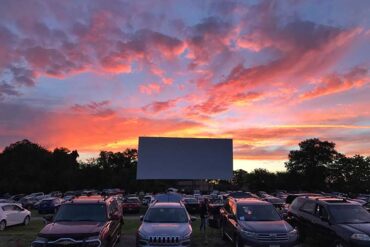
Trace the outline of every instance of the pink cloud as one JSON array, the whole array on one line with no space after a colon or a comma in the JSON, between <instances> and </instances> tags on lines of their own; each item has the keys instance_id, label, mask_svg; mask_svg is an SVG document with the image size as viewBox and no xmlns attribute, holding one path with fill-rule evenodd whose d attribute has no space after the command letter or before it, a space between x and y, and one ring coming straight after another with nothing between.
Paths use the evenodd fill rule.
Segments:
<instances>
[{"instance_id":1,"label":"pink cloud","mask_svg":"<svg viewBox=\"0 0 370 247\"><path fill-rule=\"evenodd\" d=\"M161 91L161 88L160 84L156 83L149 83L151 84L141 85L139 87L139 91L144 94L150 95L158 93Z\"/></svg>"}]
</instances>

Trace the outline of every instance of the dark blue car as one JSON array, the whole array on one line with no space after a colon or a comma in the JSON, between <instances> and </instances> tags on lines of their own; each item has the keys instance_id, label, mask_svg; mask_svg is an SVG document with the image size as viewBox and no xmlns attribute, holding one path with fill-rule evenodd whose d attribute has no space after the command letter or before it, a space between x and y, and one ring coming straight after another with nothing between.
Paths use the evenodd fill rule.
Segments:
<instances>
[{"instance_id":1,"label":"dark blue car","mask_svg":"<svg viewBox=\"0 0 370 247\"><path fill-rule=\"evenodd\" d=\"M55 197L51 197L49 198L43 199L40 203L38 210L39 214L51 214L56 213L58 209L62 203L62 199L60 198Z\"/></svg>"}]
</instances>

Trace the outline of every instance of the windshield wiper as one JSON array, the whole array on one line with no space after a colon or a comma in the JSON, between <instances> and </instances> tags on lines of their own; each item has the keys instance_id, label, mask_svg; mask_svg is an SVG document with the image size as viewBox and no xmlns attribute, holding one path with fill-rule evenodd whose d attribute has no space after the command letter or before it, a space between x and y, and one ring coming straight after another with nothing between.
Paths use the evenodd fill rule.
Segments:
<instances>
[{"instance_id":1,"label":"windshield wiper","mask_svg":"<svg viewBox=\"0 0 370 247\"><path fill-rule=\"evenodd\" d=\"M76 220L68 219L60 219L58 220L53 221L56 222L72 222Z\"/></svg>"}]
</instances>

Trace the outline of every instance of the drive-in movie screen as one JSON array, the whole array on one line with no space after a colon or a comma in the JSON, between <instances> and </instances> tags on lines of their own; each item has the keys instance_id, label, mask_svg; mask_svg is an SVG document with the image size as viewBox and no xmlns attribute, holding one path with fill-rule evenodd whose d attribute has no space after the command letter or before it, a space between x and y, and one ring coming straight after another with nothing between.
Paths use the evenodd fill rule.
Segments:
<instances>
[{"instance_id":1,"label":"drive-in movie screen","mask_svg":"<svg viewBox=\"0 0 370 247\"><path fill-rule=\"evenodd\" d=\"M310 247L370 247L370 0L0 0L0 247Z\"/></svg>"}]
</instances>

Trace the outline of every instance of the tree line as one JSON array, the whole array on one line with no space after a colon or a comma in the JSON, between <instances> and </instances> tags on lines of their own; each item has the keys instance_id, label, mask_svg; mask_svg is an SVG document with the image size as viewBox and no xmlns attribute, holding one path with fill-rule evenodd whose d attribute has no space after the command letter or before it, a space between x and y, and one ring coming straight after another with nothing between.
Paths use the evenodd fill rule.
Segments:
<instances>
[{"instance_id":1,"label":"tree line","mask_svg":"<svg viewBox=\"0 0 370 247\"><path fill-rule=\"evenodd\" d=\"M137 158L137 149L127 149L121 152L100 151L98 158L82 161L78 160L79 155L77 150L70 151L66 148L56 148L52 152L37 144L24 140L8 145L0 154L0 193L27 193L39 191L49 192L55 190L65 191L83 189L121 188L128 192L144 191L149 192L160 192L171 186L176 186L176 180L136 180ZM265 169L256 169L251 172L240 170L234 171L234 178L230 181L217 181L213 180L207 181L213 184L215 189L224 190L238 190L242 189L253 191L263 190L268 191L282 190L297 191L336 191L356 193L370 193L370 157L358 155L348 157L336 151L334 142L322 141L316 138L306 140L299 143L299 149L290 151L288 156L288 160L285 164L286 172L270 172Z\"/></svg>"}]
</instances>

